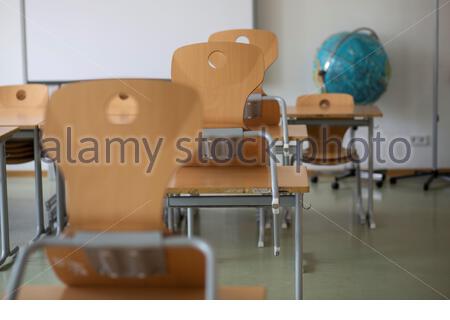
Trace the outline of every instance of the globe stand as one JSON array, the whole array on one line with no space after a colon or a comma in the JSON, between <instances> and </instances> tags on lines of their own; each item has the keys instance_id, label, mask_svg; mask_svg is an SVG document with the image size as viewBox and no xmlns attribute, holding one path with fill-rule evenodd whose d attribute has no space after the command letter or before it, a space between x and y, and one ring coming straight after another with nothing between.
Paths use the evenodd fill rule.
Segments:
<instances>
[{"instance_id":1,"label":"globe stand","mask_svg":"<svg viewBox=\"0 0 450 320\"><path fill-rule=\"evenodd\" d=\"M390 184L395 185L399 179L400 180L422 177L429 177L425 183L424 182L423 189L424 191L428 191L433 182L440 179L447 181L450 181L450 173L445 173L438 170L435 170L431 171L415 171L413 174L409 175L393 177L390 180Z\"/></svg>"},{"instance_id":2,"label":"globe stand","mask_svg":"<svg viewBox=\"0 0 450 320\"><path fill-rule=\"evenodd\" d=\"M362 32L368 32L370 36L379 41L379 38L375 31L369 28L363 27L355 30L341 38L335 46L334 50L333 50L320 70L317 71L317 81L321 86L321 93L327 93L326 84L326 76L334 59L338 53L338 49L353 35ZM338 176L334 176L334 180L331 185L332 189L336 190L340 188L339 182L345 179L350 178L356 177L356 170L353 168L344 171L345 173ZM377 170L379 171L374 171L372 178L376 183L377 187L381 188L385 182L386 174L384 170L383 171ZM312 183L317 183L319 179L317 175L310 178ZM357 130L357 126L352 129L352 135ZM368 177L368 174L365 176Z\"/></svg>"},{"instance_id":3,"label":"globe stand","mask_svg":"<svg viewBox=\"0 0 450 320\"><path fill-rule=\"evenodd\" d=\"M340 188L339 182L346 179L356 177L356 170L354 169L349 169L343 174L339 176L334 176L334 181L331 185L332 189L336 190ZM373 181L375 181L376 185L378 188L382 188L383 185L385 181L386 175L385 171L383 170L375 170L373 176ZM319 179L320 178L316 175L315 175L310 178L311 183L318 183Z\"/></svg>"},{"instance_id":4,"label":"globe stand","mask_svg":"<svg viewBox=\"0 0 450 320\"><path fill-rule=\"evenodd\" d=\"M398 180L402 180L406 179L429 176L429 177L423 186L424 191L428 191L432 183L436 180L443 179L441 180L450 181L450 173L445 173L439 170L438 165L438 136L439 114L439 60L440 38L439 40L440 28L440 5L439 0L436 0L436 8L435 12L436 16L435 23L435 55L434 62L433 95L433 146L432 144L433 152L433 169L428 171L422 170L416 171L411 175L393 177L389 180L391 184L396 184Z\"/></svg>"}]
</instances>

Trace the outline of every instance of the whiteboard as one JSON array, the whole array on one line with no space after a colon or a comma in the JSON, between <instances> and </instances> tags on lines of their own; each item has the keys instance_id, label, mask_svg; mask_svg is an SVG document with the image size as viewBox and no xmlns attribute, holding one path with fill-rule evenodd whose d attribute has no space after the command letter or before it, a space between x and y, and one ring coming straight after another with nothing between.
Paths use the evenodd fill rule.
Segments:
<instances>
[{"instance_id":1,"label":"whiteboard","mask_svg":"<svg viewBox=\"0 0 450 320\"><path fill-rule=\"evenodd\" d=\"M253 0L25 0L27 81L32 82L59 82L105 78L152 78L169 79L172 53L179 47L187 44L207 41L209 35L214 32L228 29L253 27Z\"/></svg>"}]
</instances>

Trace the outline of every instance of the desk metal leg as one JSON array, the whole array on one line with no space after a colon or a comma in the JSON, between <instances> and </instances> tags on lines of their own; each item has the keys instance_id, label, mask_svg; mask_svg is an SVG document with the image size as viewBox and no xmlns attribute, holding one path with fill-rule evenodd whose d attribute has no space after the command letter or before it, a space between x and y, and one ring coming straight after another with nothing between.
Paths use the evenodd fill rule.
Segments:
<instances>
[{"instance_id":1,"label":"desk metal leg","mask_svg":"<svg viewBox=\"0 0 450 320\"><path fill-rule=\"evenodd\" d=\"M172 232L174 231L174 225L173 221L174 215L173 211L174 209L170 207L166 207L165 210L167 217L167 227L171 233Z\"/></svg>"},{"instance_id":2,"label":"desk metal leg","mask_svg":"<svg viewBox=\"0 0 450 320\"><path fill-rule=\"evenodd\" d=\"M35 240L39 237L46 232L44 222L43 196L42 174L41 161L40 131L38 127L35 127L33 131L34 149L34 154L35 176L35 195L36 225L36 233Z\"/></svg>"},{"instance_id":3,"label":"desk metal leg","mask_svg":"<svg viewBox=\"0 0 450 320\"><path fill-rule=\"evenodd\" d=\"M356 194L355 211L359 218L360 224L365 226L366 222L366 218L367 219L363 203L362 193L361 172L360 163L356 163L355 165L356 185Z\"/></svg>"},{"instance_id":4,"label":"desk metal leg","mask_svg":"<svg viewBox=\"0 0 450 320\"><path fill-rule=\"evenodd\" d=\"M10 248L9 230L9 226L7 196L7 185L6 162L5 142L0 142L0 205L0 216L1 238L1 247L0 266L5 262L8 257L12 256L17 253L19 247L15 247L12 251Z\"/></svg>"},{"instance_id":5,"label":"desk metal leg","mask_svg":"<svg viewBox=\"0 0 450 320\"><path fill-rule=\"evenodd\" d=\"M361 166L359 160L361 159L355 159L352 163L352 168L356 177L356 191L355 208L355 212L359 218L360 224L365 225L367 220L366 214L363 203L362 193L361 172ZM351 140L354 141L355 137L355 127L351 127ZM356 150L353 142L351 149L352 155L356 154Z\"/></svg>"},{"instance_id":6,"label":"desk metal leg","mask_svg":"<svg viewBox=\"0 0 450 320\"><path fill-rule=\"evenodd\" d=\"M192 238L194 234L194 208L187 208L187 234L188 238Z\"/></svg>"},{"instance_id":7,"label":"desk metal leg","mask_svg":"<svg viewBox=\"0 0 450 320\"><path fill-rule=\"evenodd\" d=\"M295 253L295 260L294 264L295 272L295 299L299 300L303 299L303 243L303 229L302 217L303 209L303 194L295 194L295 211L294 224L295 222L294 230L295 234L294 238L295 244L294 243Z\"/></svg>"},{"instance_id":8,"label":"desk metal leg","mask_svg":"<svg viewBox=\"0 0 450 320\"><path fill-rule=\"evenodd\" d=\"M373 140L373 135L374 127L373 118L369 118L368 135L369 156L368 161L368 199L368 212L369 226L372 230L376 228L376 224L374 219L373 198L373 181L374 163Z\"/></svg>"},{"instance_id":9,"label":"desk metal leg","mask_svg":"<svg viewBox=\"0 0 450 320\"><path fill-rule=\"evenodd\" d=\"M284 166L289 166L290 162L290 156L283 153L282 160L283 167Z\"/></svg>"},{"instance_id":10,"label":"desk metal leg","mask_svg":"<svg viewBox=\"0 0 450 320\"><path fill-rule=\"evenodd\" d=\"M173 222L173 226L174 232L178 232L181 228L180 224L181 214L181 208L172 208Z\"/></svg>"}]
</instances>

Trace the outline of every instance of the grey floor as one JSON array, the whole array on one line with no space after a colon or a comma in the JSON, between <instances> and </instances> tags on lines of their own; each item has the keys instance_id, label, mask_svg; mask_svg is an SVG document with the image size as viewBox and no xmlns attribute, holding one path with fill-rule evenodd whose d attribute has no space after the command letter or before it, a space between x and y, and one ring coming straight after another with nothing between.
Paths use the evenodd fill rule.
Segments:
<instances>
[{"instance_id":1,"label":"grey floor","mask_svg":"<svg viewBox=\"0 0 450 320\"><path fill-rule=\"evenodd\" d=\"M427 193L422 191L420 180L410 180L393 187L388 185L377 191L375 205L378 228L371 231L357 223L352 214L353 181L342 183L340 191L332 191L328 179L321 179L318 185L313 185L310 194L305 197L306 204L312 208L305 212L304 223L305 278L304 283L304 294L306 299L443 299L450 296L450 188L437 184L435 190ZM256 249L257 229L254 210L219 210L202 210L196 221L196 232L212 244L218 257L219 281L221 285L264 285L268 290L268 296L272 299L291 299L293 295L293 258L292 229L283 231L281 257L273 257L270 245L270 231L266 236L267 248ZM26 244L33 234L33 180L29 178L9 178L8 183L10 204L12 243L20 245ZM27 275L27 282L39 284L57 283L42 254L31 258ZM0 292L4 287L11 269L6 267L0 273ZM52 185L45 178L45 189L47 195L52 193Z\"/></svg>"}]
</instances>

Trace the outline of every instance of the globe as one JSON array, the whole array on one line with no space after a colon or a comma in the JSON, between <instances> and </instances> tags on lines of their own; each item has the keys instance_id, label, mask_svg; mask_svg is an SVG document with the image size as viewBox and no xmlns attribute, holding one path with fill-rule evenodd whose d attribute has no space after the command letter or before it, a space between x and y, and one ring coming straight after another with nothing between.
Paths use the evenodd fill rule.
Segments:
<instances>
[{"instance_id":1,"label":"globe","mask_svg":"<svg viewBox=\"0 0 450 320\"><path fill-rule=\"evenodd\" d=\"M390 77L390 63L387 55L375 32L366 28L360 28L353 32L343 32L332 35L324 41L317 53L314 68L315 79L318 83L324 93L346 93L353 96L356 104L371 104L378 100L382 94L386 91Z\"/></svg>"}]
</instances>

